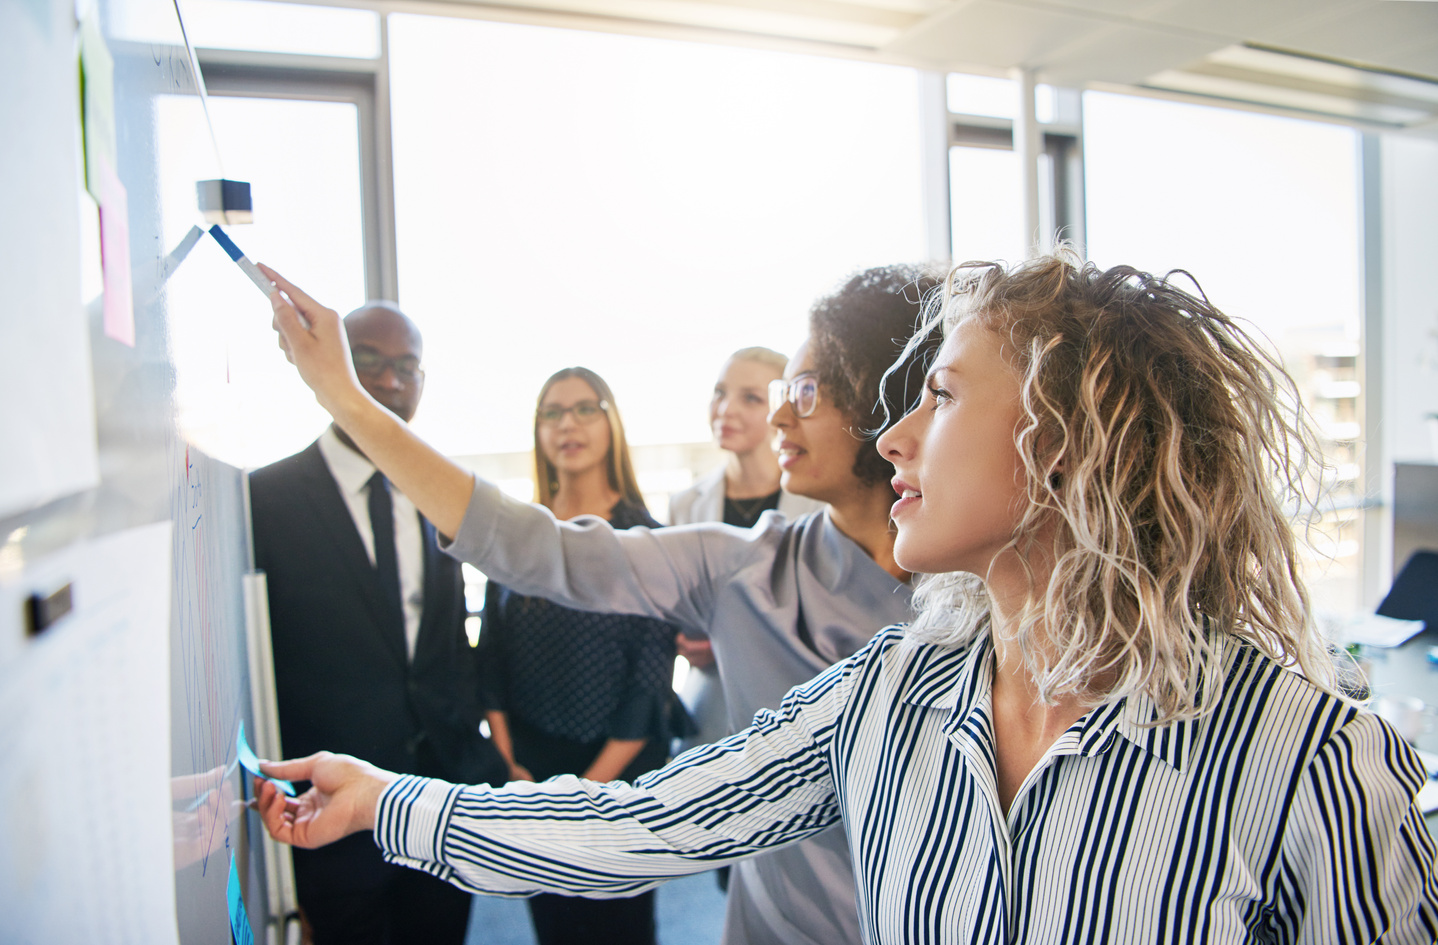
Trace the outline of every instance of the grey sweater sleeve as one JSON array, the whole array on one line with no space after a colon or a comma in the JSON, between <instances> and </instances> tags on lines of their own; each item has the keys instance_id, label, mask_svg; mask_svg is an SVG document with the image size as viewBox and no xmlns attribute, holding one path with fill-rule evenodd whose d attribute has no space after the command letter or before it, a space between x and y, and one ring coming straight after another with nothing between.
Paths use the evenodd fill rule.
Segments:
<instances>
[{"instance_id":1,"label":"grey sweater sleeve","mask_svg":"<svg viewBox=\"0 0 1438 945\"><path fill-rule=\"evenodd\" d=\"M441 545L447 553L478 568L488 577L522 594L544 597L562 605L581 610L642 615L667 621L686 629L708 633L715 590L755 556L772 555L783 527L783 518L769 515L770 527L745 531L714 523L655 529L637 527L618 531L598 516L582 516L571 521L558 521L547 508L505 497L494 484L478 478L458 533L450 543Z\"/></svg>"}]
</instances>

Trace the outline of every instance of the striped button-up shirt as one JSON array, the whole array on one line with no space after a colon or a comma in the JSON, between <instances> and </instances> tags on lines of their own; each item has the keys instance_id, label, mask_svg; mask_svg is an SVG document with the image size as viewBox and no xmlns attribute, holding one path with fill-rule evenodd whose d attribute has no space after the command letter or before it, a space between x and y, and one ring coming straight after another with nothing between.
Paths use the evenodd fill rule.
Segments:
<instances>
[{"instance_id":1,"label":"striped button-up shirt","mask_svg":"<svg viewBox=\"0 0 1438 945\"><path fill-rule=\"evenodd\" d=\"M750 729L716 745L695 749L633 785L599 785L568 777L492 790L408 777L389 785L380 801L374 837L388 858L477 891L513 895L549 891L605 896L632 894L663 880L810 835L842 819L846 825L857 877L861 924L867 942L1348 942L1431 943L1438 939L1438 886L1434 846L1413 799L1427 775L1415 753L1380 719L1331 697L1242 643L1227 638L1219 644L1226 682L1217 705L1200 719L1153 726L1154 706L1144 698L1121 700L1091 710L1060 736L1030 773L1005 814L997 795L991 715L992 649L986 636L961 649L914 643L892 627L855 655L790 694L777 712L761 712Z\"/></svg>"}]
</instances>

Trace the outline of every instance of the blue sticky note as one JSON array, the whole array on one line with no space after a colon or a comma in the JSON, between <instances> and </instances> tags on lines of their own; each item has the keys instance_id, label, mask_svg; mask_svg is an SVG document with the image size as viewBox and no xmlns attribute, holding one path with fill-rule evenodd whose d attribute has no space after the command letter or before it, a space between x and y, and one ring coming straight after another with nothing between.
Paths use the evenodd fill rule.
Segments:
<instances>
[{"instance_id":1,"label":"blue sticky note","mask_svg":"<svg viewBox=\"0 0 1438 945\"><path fill-rule=\"evenodd\" d=\"M230 924L234 945L254 945L253 931L247 913L241 890L235 856L231 851L227 894Z\"/></svg>"},{"instance_id":2,"label":"blue sticky note","mask_svg":"<svg viewBox=\"0 0 1438 945\"><path fill-rule=\"evenodd\" d=\"M258 759L246 741L243 720L240 720L236 738L237 761L252 774L272 782L284 793L290 796L295 796L296 792L291 782L270 777L261 771Z\"/></svg>"}]
</instances>

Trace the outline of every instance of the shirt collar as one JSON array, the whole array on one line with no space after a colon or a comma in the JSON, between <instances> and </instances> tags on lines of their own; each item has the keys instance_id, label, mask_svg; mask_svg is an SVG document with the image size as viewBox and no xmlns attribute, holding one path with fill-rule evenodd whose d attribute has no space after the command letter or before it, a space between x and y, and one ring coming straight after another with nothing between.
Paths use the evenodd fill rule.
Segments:
<instances>
[{"instance_id":1,"label":"shirt collar","mask_svg":"<svg viewBox=\"0 0 1438 945\"><path fill-rule=\"evenodd\" d=\"M863 582L864 587L877 588L902 596L906 601L912 596L912 586L897 579L880 565L855 541L843 532L832 520L830 507L826 504L817 515L787 519L788 522L801 522L800 539L809 549L805 556L809 569L827 590L844 595L853 593L855 582Z\"/></svg>"},{"instance_id":2,"label":"shirt collar","mask_svg":"<svg viewBox=\"0 0 1438 945\"><path fill-rule=\"evenodd\" d=\"M1157 725L1153 724L1160 714L1158 706L1146 694L1140 693L1126 699L1125 711L1114 723L1115 731L1135 745L1179 771L1194 756L1200 731L1207 721L1207 715ZM1208 670L1219 674L1224 684L1247 645L1240 640L1226 633L1211 631L1210 636L1214 656Z\"/></svg>"},{"instance_id":3,"label":"shirt collar","mask_svg":"<svg viewBox=\"0 0 1438 945\"><path fill-rule=\"evenodd\" d=\"M340 439L335 428L332 424L319 438L318 446L333 476L345 495L367 494L368 482L377 469L368 459Z\"/></svg>"},{"instance_id":4,"label":"shirt collar","mask_svg":"<svg viewBox=\"0 0 1438 945\"><path fill-rule=\"evenodd\" d=\"M953 711L964 715L974 707L991 684L985 662L991 650L988 634L984 632L967 644L953 647L925 644L906 636L899 649L910 658L890 661L886 667L893 675L893 681L906 704Z\"/></svg>"},{"instance_id":5,"label":"shirt collar","mask_svg":"<svg viewBox=\"0 0 1438 945\"><path fill-rule=\"evenodd\" d=\"M942 647L906 639L899 649L909 654L885 665L904 703L949 711L952 715L945 729L957 729L977 706L988 703L993 678L988 662L993 648L986 630L969 643L958 647ZM1191 756L1201 719L1152 725L1159 716L1158 706L1144 693L1096 706L1072 725L1057 741L1065 743L1061 753L1091 756L1106 752L1118 736L1180 772ZM1226 663L1221 651L1219 663Z\"/></svg>"}]
</instances>

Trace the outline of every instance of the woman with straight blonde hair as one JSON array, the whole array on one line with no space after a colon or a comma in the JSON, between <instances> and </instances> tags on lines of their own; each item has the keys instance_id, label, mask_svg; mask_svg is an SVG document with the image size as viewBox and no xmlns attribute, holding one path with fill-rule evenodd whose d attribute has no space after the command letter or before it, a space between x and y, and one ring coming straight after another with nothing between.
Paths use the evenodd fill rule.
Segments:
<instances>
[{"instance_id":1,"label":"woman with straight blonde hair","mask_svg":"<svg viewBox=\"0 0 1438 945\"><path fill-rule=\"evenodd\" d=\"M709 404L709 422L715 442L726 454L724 463L689 488L670 497L669 525L720 522L740 528L752 528L766 510L776 510L791 520L823 509L823 503L782 489L780 468L774 444L778 431L768 423L770 387L781 380L789 359L767 347L751 346L736 350L722 365ZM717 661L708 638L678 634L675 646L690 666L678 691L698 730L678 744L682 748L711 743L732 734ZM720 872L721 887L727 885L727 873Z\"/></svg>"},{"instance_id":2,"label":"woman with straight blonde hair","mask_svg":"<svg viewBox=\"0 0 1438 945\"><path fill-rule=\"evenodd\" d=\"M878 452L894 466L895 560L922 577L914 625L891 627L723 743L696 749L623 789L563 780L519 791L461 787L383 772L352 759L324 754L265 768L276 777L315 779L313 792L295 801L259 786L266 826L280 839L309 845L367 828L390 857L477 890L561 887L613 895L799 839L838 820L847 827L866 942L1434 942L1438 935L1438 883L1434 845L1414 799L1427 777L1420 759L1389 725L1335 690L1333 663L1312 625L1285 503L1303 496L1313 440L1294 414L1293 384L1274 359L1199 293L1124 266L1102 271L1063 252L1014 267L970 263L950 273L939 323L945 334L919 405L878 439Z\"/></svg>"},{"instance_id":3,"label":"woman with straight blonde hair","mask_svg":"<svg viewBox=\"0 0 1438 945\"><path fill-rule=\"evenodd\" d=\"M781 379L789 359L767 347L751 346L736 351L722 364L709 405L709 421L715 443L727 454L722 465L687 489L670 497L669 524L675 525L717 520L741 528L753 527L763 512L775 508L791 519L822 509L824 504L781 489L781 473L774 445L776 430L768 424L770 386Z\"/></svg>"}]
</instances>

